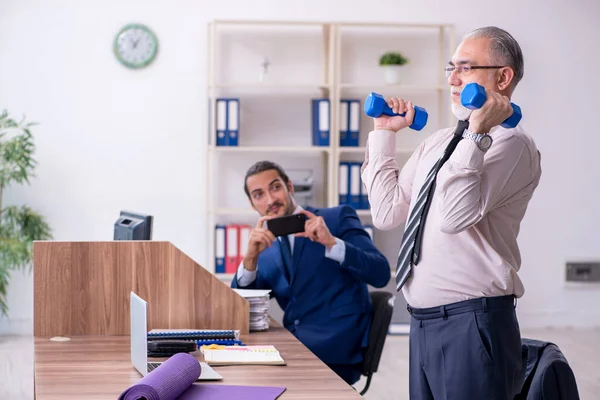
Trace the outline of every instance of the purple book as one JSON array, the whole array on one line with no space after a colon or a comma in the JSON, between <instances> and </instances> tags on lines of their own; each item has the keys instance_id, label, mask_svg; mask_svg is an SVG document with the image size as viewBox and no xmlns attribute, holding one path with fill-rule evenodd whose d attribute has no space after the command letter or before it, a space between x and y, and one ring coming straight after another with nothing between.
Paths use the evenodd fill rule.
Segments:
<instances>
[{"instance_id":1,"label":"purple book","mask_svg":"<svg viewBox=\"0 0 600 400\"><path fill-rule=\"evenodd\" d=\"M142 399L151 400L233 400L237 399L252 400L275 400L285 391L285 387L243 386L220 385L210 384L194 384L200 375L201 369L199 362L191 355L187 353L177 353L171 357L157 368L144 377L137 383L126 390L120 395L119 400L138 400Z\"/></svg>"}]
</instances>

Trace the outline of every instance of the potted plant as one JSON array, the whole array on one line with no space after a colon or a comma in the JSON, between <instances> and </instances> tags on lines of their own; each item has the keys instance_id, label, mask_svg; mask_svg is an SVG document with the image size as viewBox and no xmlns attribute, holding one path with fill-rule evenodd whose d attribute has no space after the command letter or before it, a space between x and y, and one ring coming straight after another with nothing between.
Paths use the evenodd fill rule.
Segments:
<instances>
[{"instance_id":1,"label":"potted plant","mask_svg":"<svg viewBox=\"0 0 600 400\"><path fill-rule=\"evenodd\" d=\"M404 56L398 52L392 52L390 51L385 53L381 56L379 60L379 64L384 70L384 75L386 83L394 84L400 82L401 72L400 74L401 67L409 62L409 59Z\"/></svg>"},{"instance_id":2,"label":"potted plant","mask_svg":"<svg viewBox=\"0 0 600 400\"><path fill-rule=\"evenodd\" d=\"M51 238L51 230L44 217L25 205L18 206L14 205L3 207L2 198L4 190L14 183L21 184L29 184L29 180L37 163L33 158L35 147L30 128L34 123L25 123L25 118L19 122L13 121L5 110L0 115L0 317L7 316L8 310L6 297L11 271L26 270L31 271L33 254L32 244L34 240L47 240Z\"/></svg>"}]
</instances>

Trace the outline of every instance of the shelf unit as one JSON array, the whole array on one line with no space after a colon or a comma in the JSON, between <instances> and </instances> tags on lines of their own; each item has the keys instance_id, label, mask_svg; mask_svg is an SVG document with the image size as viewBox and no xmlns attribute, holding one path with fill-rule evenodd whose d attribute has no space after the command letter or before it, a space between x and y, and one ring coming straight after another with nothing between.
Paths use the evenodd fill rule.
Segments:
<instances>
[{"instance_id":1,"label":"shelf unit","mask_svg":"<svg viewBox=\"0 0 600 400\"><path fill-rule=\"evenodd\" d=\"M445 104L449 97L443 68L454 50L455 26L448 24L411 24L294 21L215 20L207 25L207 90L209 105L207 130L208 144L206 158L207 166L206 170L208 261L206 268L214 274L215 268L214 255L215 225L224 219L256 220L259 216L251 208L240 186L232 196L241 196L246 206L224 204L217 198L223 181L232 182L226 177L216 177L233 168L226 157L236 160L251 155L253 162L262 159L302 157L318 158L322 164L315 169L323 172L322 206L330 207L338 205L338 167L341 160L364 160L366 137L370 129L368 116L361 115L360 147L344 147L339 145L339 101L345 98L360 98L362 107L369 92L376 91L386 96L398 95L409 99L415 96L430 105L428 127L418 134L406 134L407 141L399 140L397 151L399 163L408 158L425 136L440 128L453 123L453 118ZM322 97L330 100L330 146L320 147L304 143L287 143L279 136L275 136L277 143L261 142L244 143L246 133L243 117L240 123L239 147L216 146L216 97L227 96L240 97L242 110L247 104L254 105L265 99L294 102L296 98L304 96L306 109L310 111L310 98ZM300 46L279 46L279 64L294 67L298 64L310 70L307 74L291 71L286 77L293 78L262 82L248 76L247 70L258 66L259 49L284 40L286 32L312 38L313 59L307 59L309 51ZM382 74L377 68L378 56L374 53L386 50L397 50L409 55L407 84L388 84L383 81ZM397 243L391 243L385 253L394 267ZM224 79L236 66L242 70L243 79L233 80ZM304 133L307 139L311 138L310 123L299 114L296 120L309 129ZM356 210L365 224L371 222L370 210ZM241 53L245 58L238 63L222 60L228 56L233 57ZM286 62L285 55L296 56L298 52L305 57ZM272 117L267 110L247 111L253 115L263 111L266 119ZM224 280L233 278L232 273L216 274ZM313 74L306 82L300 78ZM352 79L368 75L369 79ZM239 172L243 184L244 170ZM380 247L376 233L374 243ZM253 99L245 101L245 95Z\"/></svg>"}]
</instances>

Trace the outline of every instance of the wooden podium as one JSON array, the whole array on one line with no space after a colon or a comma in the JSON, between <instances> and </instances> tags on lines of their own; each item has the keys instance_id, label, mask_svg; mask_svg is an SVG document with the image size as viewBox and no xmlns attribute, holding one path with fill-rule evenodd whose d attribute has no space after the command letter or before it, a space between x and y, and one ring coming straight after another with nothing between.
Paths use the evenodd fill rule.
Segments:
<instances>
[{"instance_id":1,"label":"wooden podium","mask_svg":"<svg viewBox=\"0 0 600 400\"><path fill-rule=\"evenodd\" d=\"M129 293L133 291L148 302L148 328L237 329L243 334L249 334L249 302L169 242L151 241L64 242L50 241L38 241L33 244L34 260L34 336L130 335Z\"/></svg>"}]
</instances>

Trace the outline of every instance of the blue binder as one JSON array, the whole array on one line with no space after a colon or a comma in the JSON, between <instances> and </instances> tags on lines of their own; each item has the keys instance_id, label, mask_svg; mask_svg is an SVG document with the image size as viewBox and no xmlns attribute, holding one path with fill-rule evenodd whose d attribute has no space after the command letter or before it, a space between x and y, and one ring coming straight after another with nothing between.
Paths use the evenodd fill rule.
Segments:
<instances>
[{"instance_id":1,"label":"blue binder","mask_svg":"<svg viewBox=\"0 0 600 400\"><path fill-rule=\"evenodd\" d=\"M350 170L349 166L347 162L340 162L339 167L339 205L349 204L349 176Z\"/></svg>"},{"instance_id":2,"label":"blue binder","mask_svg":"<svg viewBox=\"0 0 600 400\"><path fill-rule=\"evenodd\" d=\"M227 104L227 118L228 146L238 146L239 132L239 107L240 103L239 99L228 99Z\"/></svg>"},{"instance_id":3,"label":"blue binder","mask_svg":"<svg viewBox=\"0 0 600 400\"><path fill-rule=\"evenodd\" d=\"M361 190L360 188L362 184L360 174L360 163L356 162L349 162L350 175L349 178L349 194L350 198L349 201L350 205L356 209L360 209L361 201Z\"/></svg>"},{"instance_id":4,"label":"blue binder","mask_svg":"<svg viewBox=\"0 0 600 400\"><path fill-rule=\"evenodd\" d=\"M227 99L216 99L216 109L217 113L216 118L216 146L226 146L227 144L227 107Z\"/></svg>"},{"instance_id":5,"label":"blue binder","mask_svg":"<svg viewBox=\"0 0 600 400\"><path fill-rule=\"evenodd\" d=\"M360 114L361 116L360 107L360 100L349 100L349 136L348 145L350 146L359 147L360 125Z\"/></svg>"},{"instance_id":6,"label":"blue binder","mask_svg":"<svg viewBox=\"0 0 600 400\"><path fill-rule=\"evenodd\" d=\"M215 228L215 273L225 273L225 261L226 231L225 226L221 225L216 225Z\"/></svg>"},{"instance_id":7,"label":"blue binder","mask_svg":"<svg viewBox=\"0 0 600 400\"><path fill-rule=\"evenodd\" d=\"M360 118L360 100L350 99L342 99L340 102L340 146L347 147L357 147L359 144Z\"/></svg>"},{"instance_id":8,"label":"blue binder","mask_svg":"<svg viewBox=\"0 0 600 400\"><path fill-rule=\"evenodd\" d=\"M312 142L313 146L329 146L330 131L329 114L330 107L329 99L323 98L321 99L312 99L311 117L312 119Z\"/></svg>"},{"instance_id":9,"label":"blue binder","mask_svg":"<svg viewBox=\"0 0 600 400\"><path fill-rule=\"evenodd\" d=\"M240 111L239 113L240 101L238 98L218 98L216 102L217 104L217 122L216 126L217 130L217 146L238 146L239 140Z\"/></svg>"},{"instance_id":10,"label":"blue binder","mask_svg":"<svg viewBox=\"0 0 600 400\"><path fill-rule=\"evenodd\" d=\"M340 103L340 119L339 123L340 129L340 146L349 146L348 140L349 136L349 101L341 98Z\"/></svg>"}]
</instances>

